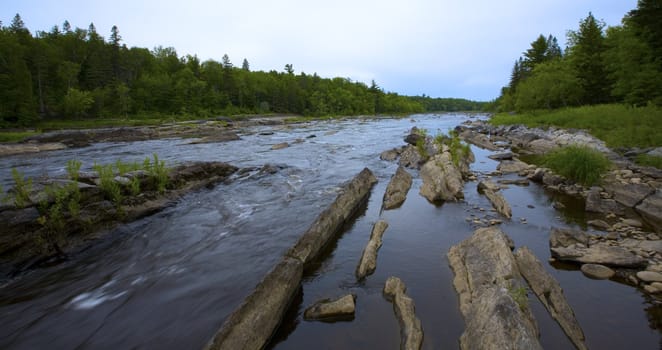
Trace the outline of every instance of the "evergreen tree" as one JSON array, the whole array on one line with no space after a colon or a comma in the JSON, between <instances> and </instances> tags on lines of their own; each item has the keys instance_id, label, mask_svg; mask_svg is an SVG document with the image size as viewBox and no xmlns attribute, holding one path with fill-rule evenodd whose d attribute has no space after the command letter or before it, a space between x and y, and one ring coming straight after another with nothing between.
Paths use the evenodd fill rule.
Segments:
<instances>
[{"instance_id":1,"label":"evergreen tree","mask_svg":"<svg viewBox=\"0 0 662 350\"><path fill-rule=\"evenodd\" d=\"M657 58L662 57L662 0L639 0L638 3L637 8L628 13L626 20L631 24L637 35L645 40L650 46L653 51L653 53ZM662 65L662 58L659 63Z\"/></svg>"},{"instance_id":2,"label":"evergreen tree","mask_svg":"<svg viewBox=\"0 0 662 350\"><path fill-rule=\"evenodd\" d=\"M242 63L242 70L246 71L250 71L250 68L248 60L245 57Z\"/></svg>"}]
</instances>

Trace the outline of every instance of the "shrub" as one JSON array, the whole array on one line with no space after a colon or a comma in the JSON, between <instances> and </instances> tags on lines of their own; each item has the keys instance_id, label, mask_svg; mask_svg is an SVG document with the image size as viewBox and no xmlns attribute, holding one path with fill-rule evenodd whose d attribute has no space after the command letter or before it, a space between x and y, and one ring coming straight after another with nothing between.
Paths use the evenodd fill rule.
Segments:
<instances>
[{"instance_id":1,"label":"shrub","mask_svg":"<svg viewBox=\"0 0 662 350\"><path fill-rule=\"evenodd\" d=\"M609 168L611 164L609 160L600 152L586 146L572 145L554 151L544 157L543 164L551 169L558 174L578 183L589 186L597 183L600 178Z\"/></svg>"},{"instance_id":2,"label":"shrub","mask_svg":"<svg viewBox=\"0 0 662 350\"><path fill-rule=\"evenodd\" d=\"M152 162L148 156L143 163L144 170L148 172L154 186L157 190L161 193L165 192L168 180L169 171L165 165L165 161L159 160L158 156L155 152L153 155L153 160Z\"/></svg>"},{"instance_id":3,"label":"shrub","mask_svg":"<svg viewBox=\"0 0 662 350\"><path fill-rule=\"evenodd\" d=\"M442 133L435 136L434 142L441 148L444 145L448 146L452 161L455 166L459 166L459 162L460 160L469 156L471 150L470 145L463 142L461 140L458 133L454 130L449 130L448 135Z\"/></svg>"},{"instance_id":4,"label":"shrub","mask_svg":"<svg viewBox=\"0 0 662 350\"><path fill-rule=\"evenodd\" d=\"M25 179L23 174L16 169L14 167L12 170L12 175L15 185L13 190L14 194L14 203L18 208L22 208L26 206L30 203L29 193L32 188L32 179Z\"/></svg>"},{"instance_id":5,"label":"shrub","mask_svg":"<svg viewBox=\"0 0 662 350\"><path fill-rule=\"evenodd\" d=\"M103 191L105 197L110 200L119 208L120 208L122 200L122 192L121 185L113 178L115 177L112 164L104 165L100 165L96 164L92 167L98 172L99 176L101 190Z\"/></svg>"},{"instance_id":6,"label":"shrub","mask_svg":"<svg viewBox=\"0 0 662 350\"><path fill-rule=\"evenodd\" d=\"M71 180L76 181L78 181L79 175L79 171L83 163L79 161L74 159L75 160L70 160L68 161L66 166L66 170Z\"/></svg>"}]
</instances>

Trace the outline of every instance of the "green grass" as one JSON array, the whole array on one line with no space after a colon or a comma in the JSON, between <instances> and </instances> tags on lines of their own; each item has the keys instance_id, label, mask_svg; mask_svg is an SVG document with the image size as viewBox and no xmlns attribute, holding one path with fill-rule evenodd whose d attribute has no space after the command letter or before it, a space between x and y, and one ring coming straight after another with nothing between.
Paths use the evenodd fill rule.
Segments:
<instances>
[{"instance_id":1,"label":"green grass","mask_svg":"<svg viewBox=\"0 0 662 350\"><path fill-rule=\"evenodd\" d=\"M0 131L0 142L19 142L26 138L40 133L39 131L22 131L18 132L10 131Z\"/></svg>"},{"instance_id":2,"label":"green grass","mask_svg":"<svg viewBox=\"0 0 662 350\"><path fill-rule=\"evenodd\" d=\"M662 146L662 108L653 106L639 107L633 107L617 104L588 106L546 111L536 111L513 115L507 114L498 114L492 117L490 121L493 125L523 124L529 127L546 127L553 126L565 128L585 129L594 136L606 142L608 147L657 147Z\"/></svg>"},{"instance_id":3,"label":"green grass","mask_svg":"<svg viewBox=\"0 0 662 350\"><path fill-rule=\"evenodd\" d=\"M583 185L590 186L597 183L601 177L611 166L611 162L600 152L585 146L569 146L555 150L544 157L543 164L551 169L558 174Z\"/></svg>"},{"instance_id":4,"label":"green grass","mask_svg":"<svg viewBox=\"0 0 662 350\"><path fill-rule=\"evenodd\" d=\"M640 165L646 166L650 166L655 167L659 169L662 169L662 157L649 155L647 154L639 154L635 160L636 163Z\"/></svg>"}]
</instances>

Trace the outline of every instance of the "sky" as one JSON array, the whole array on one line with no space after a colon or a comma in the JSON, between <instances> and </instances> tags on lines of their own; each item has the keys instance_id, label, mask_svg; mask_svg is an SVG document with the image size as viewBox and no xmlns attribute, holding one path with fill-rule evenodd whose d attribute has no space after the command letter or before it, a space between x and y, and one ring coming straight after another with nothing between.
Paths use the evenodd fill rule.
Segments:
<instances>
[{"instance_id":1,"label":"sky","mask_svg":"<svg viewBox=\"0 0 662 350\"><path fill-rule=\"evenodd\" d=\"M92 22L100 34L108 39L112 25L117 25L125 45L152 49L157 46L174 47L179 56L196 55L203 61L209 59L220 61L225 53L236 67L246 58L252 70L283 70L285 64L292 64L296 73L318 74L323 77L342 77L369 84L373 80L386 91L407 95L425 95L435 97L453 97L487 101L497 97L502 86L507 85L513 64L540 34L556 36L564 48L567 30L576 30L580 21L590 13L610 26L619 25L624 15L636 7L637 0L335 0L237 0L233 1L221 0L111 0L101 1L59 0L0 0L0 20L8 26L16 12L20 14L27 28L33 31L47 31L68 19L72 26L87 29Z\"/></svg>"}]
</instances>

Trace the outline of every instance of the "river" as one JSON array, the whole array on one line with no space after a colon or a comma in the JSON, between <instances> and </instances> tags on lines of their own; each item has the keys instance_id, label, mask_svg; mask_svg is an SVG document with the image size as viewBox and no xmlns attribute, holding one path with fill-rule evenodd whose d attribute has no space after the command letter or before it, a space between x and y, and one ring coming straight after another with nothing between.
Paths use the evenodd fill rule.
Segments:
<instances>
[{"instance_id":1,"label":"river","mask_svg":"<svg viewBox=\"0 0 662 350\"><path fill-rule=\"evenodd\" d=\"M378 159L382 151L403 145L403 137L414 124L432 134L446 132L470 117L458 114L416 115L411 118L316 122L286 126L257 126L240 130L241 141L191 145L182 138L123 143L97 143L90 147L2 158L0 166L0 184L11 187L11 168L17 168L30 177L65 175L64 164L71 159L82 160L84 170L96 162L139 161L156 153L169 164L191 160L222 161L241 167L261 167L265 164L275 164L276 173L253 171L249 176L187 195L161 213L115 228L89 248L61 263L29 272L0 284L0 349L123 349L127 348L194 349L202 348L227 317L313 221L316 216L333 201L341 184L368 166L380 181L373 189L369 202L353 224L343 233L318 268L304 278L301 292L270 345L274 349L399 349L399 328L391 305L381 294L387 276L398 276L406 283L408 295L413 298L425 333L424 349L456 348L464 326L446 255L450 247L468 237L475 228L466 219L497 215L489 211L490 203L476 192L476 182L466 183L465 201L434 206L417 193L422 181L413 170L414 182L404 205L399 209L380 212L385 187L398 164ZM661 344L662 308L633 287L611 281L590 280L572 266L551 266L548 240L551 227L586 227L582 216L552 209L553 198L535 183L525 187L511 186L502 192L513 208L513 219L500 225L518 246L529 246L561 285L586 335L586 343L590 349L657 349ZM351 292L357 295L357 312L352 322L307 322L302 319L303 309L319 299L336 297ZM359 284L353 274L374 222L384 218L390 225L384 235L376 272ZM547 349L567 349L573 346L535 297L529 292L529 299L541 330L541 344ZM495 170L497 163L487 158L490 152L472 147L477 159L471 168L481 177ZM289 141L289 148L271 151L271 145Z\"/></svg>"}]
</instances>

